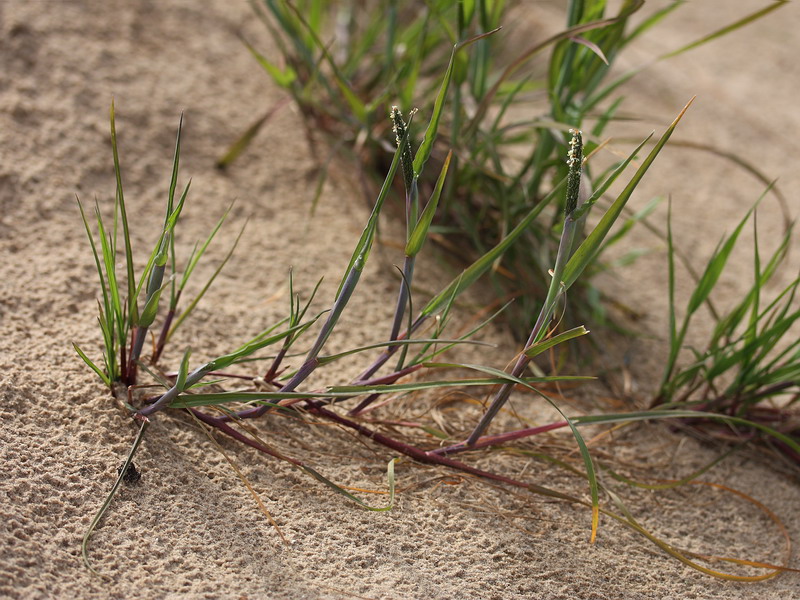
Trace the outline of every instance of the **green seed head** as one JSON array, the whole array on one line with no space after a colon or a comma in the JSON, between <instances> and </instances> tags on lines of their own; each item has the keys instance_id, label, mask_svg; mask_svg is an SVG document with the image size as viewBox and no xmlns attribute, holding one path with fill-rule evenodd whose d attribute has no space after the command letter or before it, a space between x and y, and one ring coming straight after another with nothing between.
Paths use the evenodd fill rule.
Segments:
<instances>
[{"instance_id":1,"label":"green seed head","mask_svg":"<svg viewBox=\"0 0 800 600\"><path fill-rule=\"evenodd\" d=\"M413 181L413 159L410 148L410 140L402 150L401 161L406 189L410 191ZM392 122L394 131L396 138L396 144L399 146L406 135L407 130L407 126L398 107L392 106L390 118ZM413 117L415 110L411 114Z\"/></svg>"},{"instance_id":2,"label":"green seed head","mask_svg":"<svg viewBox=\"0 0 800 600\"><path fill-rule=\"evenodd\" d=\"M569 169L567 180L566 215L571 216L576 209L579 195L583 156L583 151L582 132L579 130L570 130L572 137L569 143L570 148L567 161Z\"/></svg>"}]
</instances>

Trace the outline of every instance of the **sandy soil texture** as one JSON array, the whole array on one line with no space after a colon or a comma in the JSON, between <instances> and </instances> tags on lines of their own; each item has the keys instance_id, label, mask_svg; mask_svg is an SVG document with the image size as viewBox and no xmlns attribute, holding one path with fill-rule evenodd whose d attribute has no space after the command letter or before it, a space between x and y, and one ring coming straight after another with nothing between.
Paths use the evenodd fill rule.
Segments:
<instances>
[{"instance_id":1,"label":"sandy soil texture","mask_svg":"<svg viewBox=\"0 0 800 600\"><path fill-rule=\"evenodd\" d=\"M604 518L596 544L589 544L588 510L409 462L398 465L398 503L392 512L367 512L294 469L220 438L221 447L238 463L289 542L284 544L219 452L188 418L176 414L156 418L137 460L143 479L121 491L90 546L95 567L108 578L96 578L80 564L80 541L133 438L134 426L71 349L74 340L99 357L100 339L96 324L96 274L74 199L113 201L114 186L108 126L109 101L115 97L121 157L135 245L142 251L154 241L161 219L179 113L185 111L182 181L194 178L178 248L185 254L236 198L221 244L212 247L206 275L248 219L240 249L164 362L176 365L181 348L191 343L198 361L231 349L283 315L289 265L304 295L325 274L320 296L327 305L369 211L360 196L339 179L331 183L314 219L308 220L308 203L315 185L313 162L295 110L283 109L226 174L213 169L214 161L227 144L281 97L237 39L238 30L268 48L267 36L244 0L59 0L1 0L0 5L0 500L0 596L10 598L316 598L785 599L800 597L800 575L791 572L759 585L718 581L684 566L632 531ZM633 138L664 128L692 95L698 96L675 138L733 149L779 182L797 216L800 69L797 65L800 8L791 3L744 31L683 57L659 63L625 88L628 114L642 118L624 129ZM672 492L626 492L625 501L642 524L669 542L697 552L776 562L784 558L784 538L765 514L735 495L707 486L688 486ZM720 157L676 146L667 150L633 201L639 207L654 195L673 194L677 242L700 263L762 192L764 184ZM342 485L383 491L390 452L334 428L278 421L261 425L260 433ZM680 477L711 461L720 451L649 424L597 445L597 453L642 480ZM387 221L376 255L331 350L341 349L381 338L395 294L398 231ZM765 503L784 522L791 538L800 540L800 486L757 454L736 454L704 476L707 481L725 483ZM639 230L628 241L655 251L603 281L604 288L644 314L642 329L661 336L666 318L664 245ZM622 68L642 63L711 31L715 20L727 22L765 3L690 3L633 48ZM540 460L494 454L470 459L479 466L585 496L585 484ZM644 339L627 341L634 379L631 398L612 398L619 409L645 400L656 384L664 343ZM506 30L510 39L524 38L528 18L542 35L559 30L563 2L530 2ZM758 218L765 250L775 242L783 224L778 204L768 198ZM745 247L720 285L733 299L745 289L750 271ZM485 335L508 350L487 363L502 369L514 349L509 337L500 328ZM545 452L566 456L572 445L567 433L538 440ZM420 272L422 288L452 276L433 259ZM383 504L386 496L363 495L372 504Z\"/></svg>"}]
</instances>

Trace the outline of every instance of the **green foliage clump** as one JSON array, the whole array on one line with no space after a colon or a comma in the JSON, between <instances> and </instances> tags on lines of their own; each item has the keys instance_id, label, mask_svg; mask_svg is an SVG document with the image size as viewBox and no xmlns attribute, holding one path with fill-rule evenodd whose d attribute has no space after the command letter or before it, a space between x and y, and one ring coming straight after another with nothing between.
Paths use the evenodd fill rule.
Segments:
<instances>
[{"instance_id":1,"label":"green foliage clump","mask_svg":"<svg viewBox=\"0 0 800 600\"><path fill-rule=\"evenodd\" d=\"M472 248L472 261L500 242L522 221L533 206L541 206L542 215L529 224L490 272L500 296L516 299L507 312L510 323L532 323L539 311L539 298L546 293L561 237L562 195L545 210L552 188L566 177L570 129L584 130L586 157L601 149L624 101L619 88L645 69L645 65L620 74L613 67L631 43L650 31L684 3L675 1L636 21L644 0L625 0L612 15L605 0L569 0L564 29L511 53L505 45L503 26L515 4L501 0L432 0L411 6L394 0L378 0L364 4L346 0L251 0L251 4L276 43L279 58L260 52L247 41L246 46L276 84L285 89L304 117L312 148L330 147L330 156L349 153L363 180L382 179L390 155L386 140L386 114L395 103L404 114L417 108L421 115L440 115L438 143L427 154L439 167L451 151L452 172L442 193L441 208L432 229L445 248ZM606 267L594 260L573 291L575 322L608 323L598 290L591 285L591 275ZM673 57L725 35L780 7L776 2L659 58ZM243 151L276 109L272 106L220 159L220 166L228 165ZM606 179L608 170L585 163L583 187L586 197ZM630 218L629 226L647 215L647 211ZM324 179L331 158L321 161ZM434 181L422 178L418 185L433 187ZM427 131L420 146L433 143ZM523 339L528 326L514 330Z\"/></svg>"}]
</instances>

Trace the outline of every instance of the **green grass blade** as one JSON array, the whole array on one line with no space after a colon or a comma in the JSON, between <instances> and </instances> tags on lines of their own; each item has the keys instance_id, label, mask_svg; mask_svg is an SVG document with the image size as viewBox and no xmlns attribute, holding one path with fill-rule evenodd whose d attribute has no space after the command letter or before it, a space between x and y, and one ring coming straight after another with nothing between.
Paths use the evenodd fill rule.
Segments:
<instances>
[{"instance_id":1,"label":"green grass blade","mask_svg":"<svg viewBox=\"0 0 800 600\"><path fill-rule=\"evenodd\" d=\"M251 403L273 404L277 407L277 401L286 400L321 399L328 398L330 394L297 392L232 392L202 393L179 393L167 404L171 408L190 408L216 406L222 406L236 402Z\"/></svg>"},{"instance_id":2,"label":"green grass blade","mask_svg":"<svg viewBox=\"0 0 800 600\"><path fill-rule=\"evenodd\" d=\"M177 130L175 147L173 157L173 164L168 193L168 200L165 221L165 227L169 218L173 211L174 203L174 197L176 188L179 169L180 155L181 138L183 118L183 113L181 112L179 121L179 125Z\"/></svg>"},{"instance_id":3,"label":"green grass blade","mask_svg":"<svg viewBox=\"0 0 800 600\"><path fill-rule=\"evenodd\" d=\"M127 313L130 324L138 323L138 310L136 292L136 284L127 213L124 197L116 134L114 101L112 100L110 112L111 136L112 148L116 185L116 195L119 206L122 225L125 250L128 294L128 306Z\"/></svg>"},{"instance_id":4,"label":"green grass blade","mask_svg":"<svg viewBox=\"0 0 800 600\"><path fill-rule=\"evenodd\" d=\"M201 289L188 305L186 309L182 311L175 323L170 329L167 335L167 342L175 332L192 313L227 263L233 255L237 247L245 228L246 223L240 231L228 252ZM182 291L197 262L216 232L216 228L206 241L199 254L193 256L193 260L187 269L181 282L180 288ZM217 229L225 217L224 215L217 226Z\"/></svg>"},{"instance_id":5,"label":"green grass blade","mask_svg":"<svg viewBox=\"0 0 800 600\"><path fill-rule=\"evenodd\" d=\"M189 365L189 361L191 354L191 349L187 348L183 356L178 373L176 380L175 385L178 389L183 390L186 388L186 382L188 374Z\"/></svg>"},{"instance_id":6,"label":"green grass blade","mask_svg":"<svg viewBox=\"0 0 800 600\"><path fill-rule=\"evenodd\" d=\"M419 177L432 151L434 141L437 135L439 123L450 84L455 63L456 55L460 50L495 33L498 29L481 34L455 45L452 50L450 60L433 106L433 111L427 128L422 141L416 153L413 164L415 177Z\"/></svg>"},{"instance_id":7,"label":"green grass blade","mask_svg":"<svg viewBox=\"0 0 800 600\"><path fill-rule=\"evenodd\" d=\"M147 301L160 285L160 281L163 277L164 267L167 262L175 227L185 204L192 181L190 179L182 193L177 206L167 216L164 227L142 271L139 282L135 290L136 297L140 296L145 280L148 284L147 291ZM168 201L172 203L172 198Z\"/></svg>"},{"instance_id":8,"label":"green grass blade","mask_svg":"<svg viewBox=\"0 0 800 600\"><path fill-rule=\"evenodd\" d=\"M285 69L281 69L256 50L249 42L242 38L242 42L259 64L270 76L276 84L285 89L289 90L294 82L297 78L297 74L291 66L287 66Z\"/></svg>"},{"instance_id":9,"label":"green grass blade","mask_svg":"<svg viewBox=\"0 0 800 600\"><path fill-rule=\"evenodd\" d=\"M273 392L259 391L237 391L198 393L176 393L169 404L170 408L184 408L208 406L221 406L233 403L264 403L272 405L284 400L296 401L310 399L348 398L361 395L406 393L423 390L449 388L453 386L480 387L505 383L509 381L508 377L490 377L486 378L471 378L397 384L341 386L331 386L323 391L307 392L277 391ZM529 387L534 384L542 383L592 381L593 377L579 376L551 376L543 377L517 378ZM448 368L461 367L472 368L472 366L453 363L428 363L425 367L436 368Z\"/></svg>"},{"instance_id":10,"label":"green grass blade","mask_svg":"<svg viewBox=\"0 0 800 600\"><path fill-rule=\"evenodd\" d=\"M224 169L234 162L238 157L250 144L265 124L269 122L278 111L285 106L290 98L287 97L277 102L261 117L252 124L247 129L227 150L224 155L217 160L216 164L217 168Z\"/></svg>"},{"instance_id":11,"label":"green grass blade","mask_svg":"<svg viewBox=\"0 0 800 600\"><path fill-rule=\"evenodd\" d=\"M492 101L508 78L512 75L524 64L535 55L556 43L582 33L611 25L617 22L619 18L612 18L585 24L577 25L552 36L541 42L535 44L527 49L510 64L497 79L481 101L467 129L470 137L477 131L478 126L488 111Z\"/></svg>"},{"instance_id":12,"label":"green grass blade","mask_svg":"<svg viewBox=\"0 0 800 600\"><path fill-rule=\"evenodd\" d=\"M320 365L328 364L350 355L370 350L387 347L416 345L419 344L426 344L439 343L453 345L462 344L485 346L493 347L493 344L474 340L456 339L424 338L412 339L390 340L358 347L339 353L331 355L319 357L318 361Z\"/></svg>"},{"instance_id":13,"label":"green grass blade","mask_svg":"<svg viewBox=\"0 0 800 600\"><path fill-rule=\"evenodd\" d=\"M82 360L98 375L105 384L106 386L110 387L112 382L109 378L100 368L96 366L94 362L90 360L86 354L81 350L79 346L73 342L73 347Z\"/></svg>"},{"instance_id":14,"label":"green grass blade","mask_svg":"<svg viewBox=\"0 0 800 600\"><path fill-rule=\"evenodd\" d=\"M800 441L782 433L764 424L738 417L709 412L671 409L661 409L663 410L639 411L628 413L611 413L599 415L589 415L573 417L575 424L579 426L590 425L620 423L648 420L677 419L689 419L706 418L726 423L755 428L771 436L787 445L796 452L800 453Z\"/></svg>"},{"instance_id":15,"label":"green grass blade","mask_svg":"<svg viewBox=\"0 0 800 600\"><path fill-rule=\"evenodd\" d=\"M406 256L416 256L422 248L425 241L431 224L436 211L452 156L452 151L450 151L445 160L433 192L428 202L411 234L405 249Z\"/></svg>"},{"instance_id":16,"label":"green grass blade","mask_svg":"<svg viewBox=\"0 0 800 600\"><path fill-rule=\"evenodd\" d=\"M112 238L107 234L99 208L99 204L95 203L95 210L98 228L98 233L108 286L110 311L106 310L106 318L116 327L117 343L126 344L129 322L125 317L125 311L123 307L116 275L116 254Z\"/></svg>"},{"instance_id":17,"label":"green grass blade","mask_svg":"<svg viewBox=\"0 0 800 600\"><path fill-rule=\"evenodd\" d=\"M172 278L168 278L166 282L165 280L160 287L152 292L148 297L140 316L139 323L139 328L149 328L154 321L157 314L158 309L162 292L171 282Z\"/></svg>"},{"instance_id":18,"label":"green grass blade","mask_svg":"<svg viewBox=\"0 0 800 600\"><path fill-rule=\"evenodd\" d=\"M788 0L774 0L771 4L734 22L727 26L713 32L691 43L661 56L660 59L664 59L676 56L698 47L743 27L763 17L786 4Z\"/></svg>"},{"instance_id":19,"label":"green grass blade","mask_svg":"<svg viewBox=\"0 0 800 600\"><path fill-rule=\"evenodd\" d=\"M99 279L101 290L103 297L103 306L105 309L106 313L108 313L110 306L105 278L103 274L103 268L100 261L93 235L92 235L85 212L80 199L76 196L82 221L89 241Z\"/></svg>"},{"instance_id":20,"label":"green grass blade","mask_svg":"<svg viewBox=\"0 0 800 600\"><path fill-rule=\"evenodd\" d=\"M405 393L423 390L458 387L467 387L500 385L508 382L506 378L495 377L491 378L475 378L423 381L408 383L403 383L372 385L332 386L326 389L326 393L330 396L344 396ZM519 379L530 385L541 383L591 381L596 378L585 376L547 376L543 377L527 377ZM424 366L431 368L451 368L453 363L425 363Z\"/></svg>"},{"instance_id":21,"label":"green grass blade","mask_svg":"<svg viewBox=\"0 0 800 600\"><path fill-rule=\"evenodd\" d=\"M101 263L94 237L91 232L85 212L80 199L76 196L83 225L89 241L98 276L103 300L102 304L98 303L98 317L103 335L105 349L104 354L104 361L107 367L106 374L100 375L104 382L108 385L117 379L119 375L116 359L116 341L114 336L117 331L116 320L117 313L115 312L109 290L103 270L103 264L109 264L105 259ZM97 371L93 363L86 363ZM101 232L101 242L106 240ZM99 219L99 209L97 213ZM111 322L107 321L110 317Z\"/></svg>"},{"instance_id":22,"label":"green grass blade","mask_svg":"<svg viewBox=\"0 0 800 600\"><path fill-rule=\"evenodd\" d=\"M420 313L424 316L430 316L439 310L453 298L457 296L473 283L491 267L495 262L528 228L544 209L557 195L565 181L561 181L548 195L532 208L524 218L496 245L466 269L438 294L427 303Z\"/></svg>"},{"instance_id":23,"label":"green grass blade","mask_svg":"<svg viewBox=\"0 0 800 600\"><path fill-rule=\"evenodd\" d=\"M273 344L297 332L297 331L306 329L312 325L319 317L319 315L309 322L291 327L279 333L271 335L267 335L261 334L252 340L231 353L221 356L209 362L203 369L207 372L219 370L223 369L263 348ZM277 325L265 330L269 332L273 330L278 326ZM196 383L192 380L191 384Z\"/></svg>"},{"instance_id":24,"label":"green grass blade","mask_svg":"<svg viewBox=\"0 0 800 600\"><path fill-rule=\"evenodd\" d=\"M233 207L233 203L231 203L220 218L204 242L197 251L193 252L189 260L185 269L178 289L183 290L188 282L196 266L217 234ZM237 237L232 249L231 250L235 249L246 225L245 224ZM227 254L230 255L232 251Z\"/></svg>"},{"instance_id":25,"label":"green grass blade","mask_svg":"<svg viewBox=\"0 0 800 600\"><path fill-rule=\"evenodd\" d=\"M685 0L675 0L668 6L658 10L643 21L627 35L622 43L622 47L639 37L644 33L656 25L669 15L673 11L684 4Z\"/></svg>"},{"instance_id":26,"label":"green grass blade","mask_svg":"<svg viewBox=\"0 0 800 600\"><path fill-rule=\"evenodd\" d=\"M753 211L752 207L737 226L733 233L725 240L721 247L717 250L709 261L702 275L690 298L687 308L688 316L697 311L713 290L722 272L743 228Z\"/></svg>"},{"instance_id":27,"label":"green grass blade","mask_svg":"<svg viewBox=\"0 0 800 600\"><path fill-rule=\"evenodd\" d=\"M540 354L561 343L590 333L584 326L579 326L547 339L538 342L525 350L524 352L528 357L532 358Z\"/></svg>"}]
</instances>

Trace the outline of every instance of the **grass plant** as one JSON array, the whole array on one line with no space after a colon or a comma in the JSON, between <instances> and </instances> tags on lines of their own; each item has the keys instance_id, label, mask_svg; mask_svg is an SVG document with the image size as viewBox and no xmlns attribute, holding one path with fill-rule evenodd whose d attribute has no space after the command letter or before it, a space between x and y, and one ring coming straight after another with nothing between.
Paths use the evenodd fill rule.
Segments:
<instances>
[{"instance_id":1,"label":"grass plant","mask_svg":"<svg viewBox=\"0 0 800 600\"><path fill-rule=\"evenodd\" d=\"M670 322L669 338L670 348L658 394L653 402L654 406L725 414L764 424L794 439L800 438L800 416L796 409L800 394L800 340L797 336L797 328L800 323L799 278L795 277L775 294L768 294L768 285L781 271L793 238L793 225L787 229L773 253L764 262L760 253L756 214L761 198L729 235L722 238L697 282L680 319L675 294L676 262L671 227L668 227ZM754 233L752 285L741 300L723 312L718 310L711 301L711 297L744 228L751 219ZM729 425L721 428L706 419L699 418L690 422L694 429L730 441L738 442L759 439L777 447L796 465L800 463L800 457L793 448L772 437L764 437L757 428ZM705 305L714 325L712 332L704 347L695 347L686 343L687 333ZM690 358L682 364L678 358L687 350Z\"/></svg>"},{"instance_id":2,"label":"grass plant","mask_svg":"<svg viewBox=\"0 0 800 600\"><path fill-rule=\"evenodd\" d=\"M680 6L672 3L629 31L629 20L642 2L626 0L616 15L606 18L604 1L570 1L567 29L525 51L496 76L491 46L505 3L497 1L429 2L422 14L409 16L395 1L378 2L384 13L351 15L345 50L326 43L326 3L267 0L256 8L274 32L286 63L280 66L248 47L273 78L288 90L315 130L347 140L356 155L377 157L370 168L386 168L369 216L327 311L313 312L319 283L305 301L296 292L290 271L288 313L269 327L214 359L195 365L190 347L171 371L162 362L164 350L233 253L234 245L185 309L180 301L191 275L223 224L225 214L180 269L174 244L190 185L178 194L180 131L179 126L163 224L138 273L123 185L112 103L111 136L116 183L113 216L109 221L96 202L93 224L79 205L100 282L99 323L103 346L101 362L75 344L76 352L121 402L140 429L114 486L86 532L81 552L89 569L89 541L124 478L152 420L182 410L208 434L216 430L292 466L365 508L388 511L394 505L394 456L387 465L389 505L373 508L304 461L260 439L247 421L289 415L302 420L334 423L413 461L441 466L586 507L591 511L591 541L604 517L625 524L677 559L711 576L744 581L762 580L789 569L779 565L723 558L757 569L758 575L723 572L704 565L705 558L668 544L641 526L603 475L611 467L592 458L581 428L654 419L711 424L771 440L793 457L800 457L797 429L769 415L785 415L797 398L798 343L778 344L799 319L794 297L798 280L765 304L762 291L785 256L791 234L763 266L756 246L754 285L748 296L728 313L715 315L717 326L707 351L694 351L695 362L684 367L679 359L693 316L708 299L746 221L722 242L699 281L679 327L674 296L675 254L670 230L671 351L657 403L649 410L615 414L570 415L548 394L549 385L588 379L580 376L530 374L531 360L587 333L584 327L562 327L567 291L589 278L630 198L672 134L691 101L648 150L652 134L612 167L593 169L591 160L620 102L598 108L632 73L608 82L608 64L632 40ZM403 193L406 231L402 276L390 301L396 307L384 334L370 344L330 355L325 349L357 289L378 234L379 220L392 194ZM505 368L458 361L458 346L482 343L474 338L485 322L463 335L448 335L448 323L460 295L476 281L514 269L521 273L511 297L523 292L533 316L522 320L527 340ZM587 480L586 498L477 467L455 455L514 443L557 428L570 428L581 457L579 465L561 465ZM368 417L377 407L425 390L440 392L468 387L488 389L486 410L469 431L453 436L420 422L411 425L426 434L422 442L404 437L382 420ZM415 312L411 294L419 254L427 240L457 231L475 242L475 259ZM560 422L491 434L489 428L517 389L535 392L561 414ZM548 115L518 125L503 120L513 104L542 88L551 100ZM512 79L526 60L549 48L551 69L539 88L530 74ZM330 365L353 356L364 361L361 374L352 381L339 381ZM269 117L270 111L235 145L225 162L243 149ZM763 400L791 391L796 395L772 412L763 410ZM699 41L694 47L774 9L769 7ZM506 157L510 146L524 146L527 152L518 164ZM418 137L414 113L428 117L424 133ZM611 187L635 167L620 193L609 194ZM137 391L145 381L161 389L155 394ZM156 340L150 357L143 353L148 334ZM233 365L254 369L246 375L228 373ZM586 137L579 128L590 118L597 118ZM402 106L387 110L385 104L396 97ZM702 470L674 484L693 482ZM716 382L735 370L723 388ZM308 383L313 372L326 383ZM384 52L373 57L378 40Z\"/></svg>"},{"instance_id":3,"label":"grass plant","mask_svg":"<svg viewBox=\"0 0 800 600\"><path fill-rule=\"evenodd\" d=\"M624 0L612 14L605 0L569 0L564 29L513 54L504 48L501 28L514 6L500 0L430 1L420 10L409 10L394 0L377 1L367 10L355 10L353 2L252 0L251 5L270 31L278 55L267 56L248 43L249 50L279 87L284 88L305 117L309 138L328 140L331 147L352 151L354 164L383 169L387 153L384 118L388 102L398 101L405 112L415 107L429 115L448 100L450 108L441 116L439 140L429 154L436 165L446 163L452 171L442 191L437 218L431 224L431 233L445 247L473 246L475 256L493 260L489 273L502 298L516 300L506 312L515 334L524 340L529 330L517 324L538 323L553 307L551 301L561 293L548 273L562 258L566 230L579 243L585 236L585 213L575 222L562 219L570 193L550 201L554 186L568 177L569 167L564 161L571 129L585 129L584 152L590 156L615 146L607 137L623 111L623 87L655 62L667 60L727 36L782 7L786 2L770 2L644 64L621 73L613 68L631 44L659 26L685 3L674 1L645 13L642 0ZM723 316L715 312L709 297L743 225L720 246L701 275L679 326L672 294L669 358L653 406L698 409L767 423L796 438L799 424L792 409L797 399L798 353L787 332L796 331L795 281L766 305L762 289L778 269L788 249L792 227L787 227L784 242L763 268L756 247L754 285L742 302ZM601 260L602 252L653 211L650 203L596 249L572 288L568 322L607 322L601 295L591 284L593 274L608 268ZM706 304L717 326L705 349L691 348L691 364L679 363L689 325ZM584 164L581 200L609 202L599 190L610 170ZM683 147L712 152L767 183L767 177L733 153L706 145L683 143ZM705 422L703 428L724 437L758 437L753 430L737 433L729 426ZM406 211L414 210L419 187L430 189L434 181L416 172ZM501 391L481 424L469 439L473 444L504 401ZM219 163L226 166L254 137L252 128ZM790 220L784 198L773 185L769 187L781 203L787 225ZM670 240L670 277L674 279L675 249ZM521 373L527 359L523 354L516 364ZM792 451L781 442L781 449L798 462ZM542 210L529 220L531 205ZM367 169L361 178L369 181L372 171ZM546 69L535 66L546 56ZM440 73L445 74L436 94Z\"/></svg>"},{"instance_id":4,"label":"grass plant","mask_svg":"<svg viewBox=\"0 0 800 600\"><path fill-rule=\"evenodd\" d=\"M502 27L514 4L500 0L431 0L412 8L394 0L377 0L366 5L346 0L250 0L272 38L278 52L267 55L245 40L246 47L274 82L285 90L304 117L312 151L329 147L331 155L349 153L368 196L372 196L370 181L382 178L391 155L387 142L385 114L394 103L405 113L415 108L429 115L447 99L450 108L441 117L439 140L430 153L438 168L449 155L452 167L432 229L443 248L472 248L471 260L478 258L506 237L535 204L544 203L554 184L568 176L563 156L569 151L570 129L584 130L586 155L616 147L607 137L623 106L621 86L645 70L649 63L618 74L613 65L633 41L657 27L684 3L675 0L639 19L644 0L624 0L613 13L605 0L569 0L564 29L511 54L505 48ZM519 238L489 272L500 296L516 299L506 313L511 323L534 321L539 311L539 298L546 294L561 240L563 200L561 195ZM607 323L605 306L590 276L606 267L597 261L589 265L573 290L575 322ZM782 2L769 2L761 9L733 21L692 42L664 54L657 60L666 60L727 35L780 7ZM218 163L227 167L246 147L277 109L273 105L236 141ZM607 170L599 165L586 164L583 187L587 196L607 177ZM417 186L433 189L434 173L417 181ZM322 181L331 162L323 155L319 159ZM514 332L522 341L528 330L518 327ZM469 53L461 50L474 41Z\"/></svg>"},{"instance_id":5,"label":"grass plant","mask_svg":"<svg viewBox=\"0 0 800 600\"><path fill-rule=\"evenodd\" d=\"M333 422L414 461L437 465L591 508L591 540L603 516L626 524L678 559L702 571L723 578L754 580L772 577L785 567L755 562L764 572L757 575L739 575L713 570L696 561L698 557L663 542L638 524L611 489L601 481L580 430L585 425L685 416L678 410L655 410L621 415L567 416L542 386L586 379L567 375L528 376L525 367L531 358L588 332L582 327L559 332L558 308L563 310L564 292L577 281L604 243L614 221L680 121L688 104L642 160L622 191L579 244L575 239L577 224L631 164L647 140L615 168L588 197L581 194L581 172L585 166L580 131L572 132L567 178L542 201L547 204L564 194L565 222L549 291L528 340L508 372L489 365L465 363L449 358L456 346L471 342L480 325L467 334L450 339L444 335L448 317L459 295L488 271L529 224L542 213L542 203L536 204L508 235L429 300L415 316L410 313L413 260L429 235L433 215L450 171L450 160L443 163L430 198L421 206L416 185L433 147L444 102L429 119L424 143L414 150L408 133L414 122L395 109L390 115L396 132L396 149L386 177L327 312L310 313L311 299L304 302L294 293L291 275L289 314L232 351L193 367L189 348L172 374L160 364L161 351L143 358L141 339L163 313L162 331L185 321L176 304L183 286L175 272L174 235L188 196L188 184L176 202L180 141L179 133L167 200L166 217L155 244L137 278L122 180L112 105L111 122L116 185L113 225L108 228L98 205L95 235L81 209L101 285L99 320L104 347L102 366L76 346L77 353L113 392L140 428L118 478L86 533L81 551L89 569L89 541L130 467L151 420L167 411L186 410L197 423L225 434L273 458L285 461L366 509L391 509L394 490L394 457L386 473L391 494L388 506L371 507L310 465L264 442L245 422L289 413L301 419ZM569 467L588 480L589 498L571 495L549 487L480 469L452 457L460 452L513 442L547 430L541 427L484 435L499 409L516 386L537 393L562 413L564 420L548 428L569 427L582 456L582 468ZM376 238L379 217L398 173L403 173L408 220L405 279L400 281L396 313L383 340L335 354L323 353L356 289ZM473 386L496 390L485 415L463 442L430 433L425 444L412 443L378 421L361 418L376 398L389 403L421 390L445 390ZM365 357L365 370L352 382L337 381L309 388L307 381L310 374L352 354ZM235 364L249 363L268 347L277 348L265 371L232 378L225 370ZM181 281L188 277L219 228L218 223L205 243L198 245L186 265ZM755 426L800 453L798 441L757 422ZM300 341L308 347L298 368L286 368L285 362ZM145 372L162 391L156 394L135 394ZM117 224L122 224L124 271L117 274ZM161 292L176 283L170 304L158 311ZM709 414L708 418L735 424L745 423L741 417ZM451 376L454 367L475 374L467 378ZM614 510L600 501L606 494L617 504ZM698 411L683 411L695 418L706 416Z\"/></svg>"}]
</instances>

